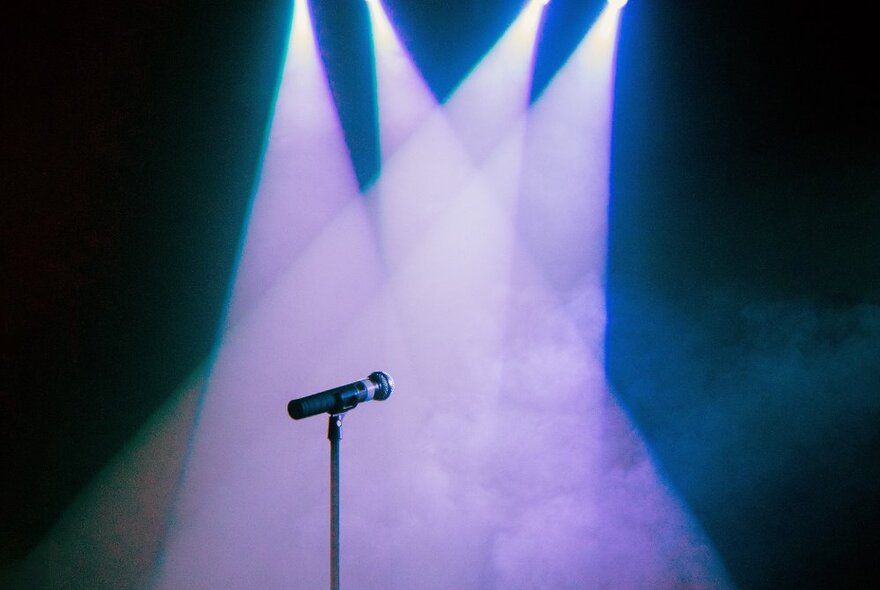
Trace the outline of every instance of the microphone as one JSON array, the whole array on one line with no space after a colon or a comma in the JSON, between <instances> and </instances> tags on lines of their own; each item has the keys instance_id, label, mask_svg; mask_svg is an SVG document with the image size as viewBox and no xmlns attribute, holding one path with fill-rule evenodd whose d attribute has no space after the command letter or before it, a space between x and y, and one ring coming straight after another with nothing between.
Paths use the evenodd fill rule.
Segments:
<instances>
[{"instance_id":1,"label":"microphone","mask_svg":"<svg viewBox=\"0 0 880 590\"><path fill-rule=\"evenodd\" d=\"M390 397L394 386L392 378L384 372L374 372L365 379L304 397L292 400L288 404L288 412L291 418L297 420L322 413L339 414L352 409L362 402L373 400L381 401Z\"/></svg>"}]
</instances>

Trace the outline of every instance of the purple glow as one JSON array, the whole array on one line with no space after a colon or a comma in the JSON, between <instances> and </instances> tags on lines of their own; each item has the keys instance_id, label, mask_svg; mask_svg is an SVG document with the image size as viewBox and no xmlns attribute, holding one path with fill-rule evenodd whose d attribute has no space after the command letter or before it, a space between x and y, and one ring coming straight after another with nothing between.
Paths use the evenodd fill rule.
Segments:
<instances>
[{"instance_id":1,"label":"purple glow","mask_svg":"<svg viewBox=\"0 0 880 590\"><path fill-rule=\"evenodd\" d=\"M480 163L493 151L497 149L502 138L509 133L518 131L514 123L524 116L530 90L535 43L544 6L536 1L526 5L520 14L490 51L456 90L444 106L444 110L462 144L472 156L475 163Z\"/></svg>"},{"instance_id":2,"label":"purple glow","mask_svg":"<svg viewBox=\"0 0 880 590\"><path fill-rule=\"evenodd\" d=\"M305 1L296 3L291 44L225 329L206 382L186 465L153 580L156 589L323 588L329 582L329 460L325 417L292 422L285 411L287 400L387 370L397 384L391 400L364 404L344 420L342 448L342 586L361 590L655 588L724 588L730 585L711 547L660 479L641 440L608 391L603 368L605 250L615 15L604 15L531 111L526 111L531 59L541 3L532 3L444 106L435 103L376 3L370 3L376 37L383 167L370 195L360 196L314 45ZM147 446L127 458L147 479L161 447ZM149 551L126 559L141 573L159 549L158 532L151 532ZM128 470L106 485L153 487ZM191 421L180 418L155 432L181 433ZM124 510L105 486L97 501ZM194 396L184 397L182 417L193 411ZM165 511L171 494L156 502L155 512ZM119 558L96 552L98 564Z\"/></svg>"},{"instance_id":3,"label":"purple glow","mask_svg":"<svg viewBox=\"0 0 880 590\"><path fill-rule=\"evenodd\" d=\"M586 285L599 285L604 271L606 242L612 94L617 13L606 9L530 112L519 201L519 231L533 258L540 261L546 280L562 293Z\"/></svg>"},{"instance_id":4,"label":"purple glow","mask_svg":"<svg viewBox=\"0 0 880 590\"><path fill-rule=\"evenodd\" d=\"M266 293L287 267L321 232L342 209L359 198L357 183L348 158L342 132L316 46L306 0L296 0L291 36L258 186L253 202L227 320L231 326Z\"/></svg>"},{"instance_id":5,"label":"purple glow","mask_svg":"<svg viewBox=\"0 0 880 590\"><path fill-rule=\"evenodd\" d=\"M419 74L409 55L394 30L380 2L377 0L368 2L372 25L375 56L380 127L380 144L383 162L387 160L409 137L437 107L436 100Z\"/></svg>"},{"instance_id":6,"label":"purple glow","mask_svg":"<svg viewBox=\"0 0 880 590\"><path fill-rule=\"evenodd\" d=\"M381 276L372 229L357 186L314 43L305 2L296 3L290 49L230 309L229 319L209 378L189 458L156 583L157 588L286 587L312 588L326 585L327 567L318 556L326 556L327 523L326 424L319 419L294 424L285 412L287 399L336 385L343 365L353 381L382 366L381 347L362 350L366 341L372 347L382 339L375 329L359 334L350 352L340 346L348 329L371 316L368 295L381 291Z\"/></svg>"},{"instance_id":7,"label":"purple glow","mask_svg":"<svg viewBox=\"0 0 880 590\"><path fill-rule=\"evenodd\" d=\"M418 385L418 399L398 399L392 409L401 435L414 440L412 447L393 448L399 479L385 480L384 497L395 498L390 527L363 526L363 543L373 536L404 559L386 562L360 559L360 574L384 581L374 587L480 588L685 587L723 588L729 585L722 566L700 531L662 483L641 440L607 391L602 361L605 318L603 285L608 193L608 171L615 16L604 15L528 117L523 134L524 97L500 70L511 65L494 53L483 62L437 116L418 128L387 162L380 182L383 255L391 271L389 283L409 354L404 381Z\"/></svg>"}]
</instances>

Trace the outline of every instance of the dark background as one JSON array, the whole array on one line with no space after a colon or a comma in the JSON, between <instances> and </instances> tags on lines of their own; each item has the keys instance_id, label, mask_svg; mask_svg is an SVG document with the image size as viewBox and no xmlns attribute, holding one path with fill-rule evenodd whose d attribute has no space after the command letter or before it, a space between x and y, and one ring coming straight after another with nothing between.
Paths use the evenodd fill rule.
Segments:
<instances>
[{"instance_id":1,"label":"dark background","mask_svg":"<svg viewBox=\"0 0 880 590\"><path fill-rule=\"evenodd\" d=\"M608 372L616 393L642 431L666 476L707 531L738 584L745 588L830 587L845 582L880 583L878 523L880 378L880 181L872 20L851 7L796 7L724 0L693 8L667 1L633 0L624 13L618 58L610 216ZM95 473L210 353L231 279L283 57L291 10L289 4L134 2L58 6L34 3L3 18L2 181L0 448L0 567L24 556ZM460 3L396 0L388 7L438 98L447 96L520 9L518 3L489 0ZM366 187L378 173L367 14L360 0L315 2L315 21L359 180ZM537 63L535 96L602 8L602 3L555 0L549 7Z\"/></svg>"}]
</instances>

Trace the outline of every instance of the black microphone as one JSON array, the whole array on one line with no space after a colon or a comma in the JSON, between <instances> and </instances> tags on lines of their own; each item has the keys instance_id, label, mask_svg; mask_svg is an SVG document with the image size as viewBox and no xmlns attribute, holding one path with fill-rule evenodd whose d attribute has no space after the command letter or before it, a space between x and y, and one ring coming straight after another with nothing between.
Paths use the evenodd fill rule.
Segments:
<instances>
[{"instance_id":1,"label":"black microphone","mask_svg":"<svg viewBox=\"0 0 880 590\"><path fill-rule=\"evenodd\" d=\"M352 409L362 402L373 400L381 401L390 397L394 386L392 378L384 372L374 372L365 379L301 398L292 400L288 404L288 412L291 417L296 420L323 413L338 414Z\"/></svg>"}]
</instances>

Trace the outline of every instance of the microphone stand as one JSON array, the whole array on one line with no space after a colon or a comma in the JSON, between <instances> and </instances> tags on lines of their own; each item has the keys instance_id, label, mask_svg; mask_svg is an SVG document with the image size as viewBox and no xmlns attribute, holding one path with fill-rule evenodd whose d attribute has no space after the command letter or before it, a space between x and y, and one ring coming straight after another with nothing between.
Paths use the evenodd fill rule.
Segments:
<instances>
[{"instance_id":1,"label":"microphone stand","mask_svg":"<svg viewBox=\"0 0 880 590\"><path fill-rule=\"evenodd\" d=\"M341 425L345 412L330 415L328 425L328 438L330 442L330 460L331 496L330 519L331 537L330 550L331 554L330 585L330 590L340 590L340 518L339 449L342 436Z\"/></svg>"},{"instance_id":2,"label":"microphone stand","mask_svg":"<svg viewBox=\"0 0 880 590\"><path fill-rule=\"evenodd\" d=\"M380 401L388 398L393 390L393 380L385 373L377 371L360 381L290 401L287 407L288 413L292 419L296 420L326 412L330 414L328 426L328 438L330 442L330 458L331 494L330 503L331 553L330 586L331 590L340 590L340 518L339 449L342 436L341 425L345 413L355 407L361 402L375 399Z\"/></svg>"}]
</instances>

